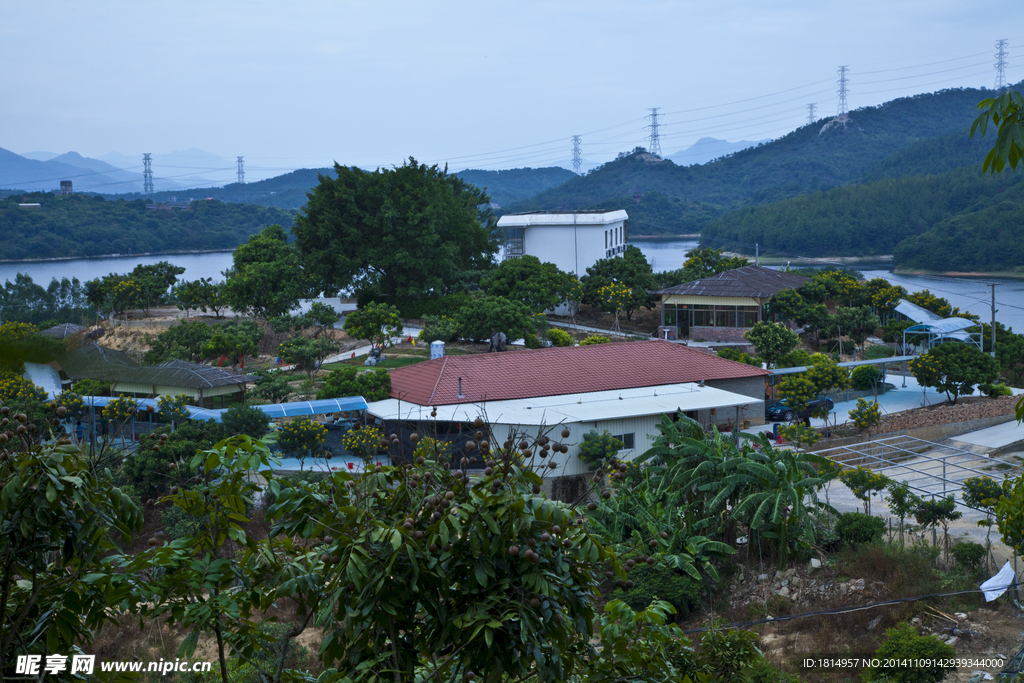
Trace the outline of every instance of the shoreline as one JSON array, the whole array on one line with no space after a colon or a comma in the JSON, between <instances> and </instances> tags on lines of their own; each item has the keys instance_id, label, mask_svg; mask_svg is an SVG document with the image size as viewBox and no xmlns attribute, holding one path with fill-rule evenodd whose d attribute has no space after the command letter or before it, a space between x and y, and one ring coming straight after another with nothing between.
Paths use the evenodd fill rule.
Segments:
<instances>
[{"instance_id":1,"label":"shoreline","mask_svg":"<svg viewBox=\"0 0 1024 683\"><path fill-rule=\"evenodd\" d=\"M141 252L129 255L117 253L88 256L79 256L57 257L30 259L0 259L0 264L37 263L48 263L65 261L106 259L117 258L129 258L155 256L189 254L226 253L232 253L235 249L211 249L209 250L184 250L153 252Z\"/></svg>"},{"instance_id":2,"label":"shoreline","mask_svg":"<svg viewBox=\"0 0 1024 683\"><path fill-rule=\"evenodd\" d=\"M942 277L977 278L979 279L990 278L999 278L1024 280L1024 272L1016 271L964 272L966 271L935 271L915 269L910 269L897 267L893 269L893 273L899 275Z\"/></svg>"}]
</instances>

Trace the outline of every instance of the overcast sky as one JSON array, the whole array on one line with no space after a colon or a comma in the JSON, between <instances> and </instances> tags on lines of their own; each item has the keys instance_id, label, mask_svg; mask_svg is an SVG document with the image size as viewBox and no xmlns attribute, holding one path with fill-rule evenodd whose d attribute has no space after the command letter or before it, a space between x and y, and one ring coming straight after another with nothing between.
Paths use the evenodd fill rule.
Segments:
<instances>
[{"instance_id":1,"label":"overcast sky","mask_svg":"<svg viewBox=\"0 0 1024 683\"><path fill-rule=\"evenodd\" d=\"M583 134L583 157L600 162L645 142L648 107L661 107L662 153L667 156L706 136L730 140L775 138L806 122L806 103L817 102L819 118L836 113L836 67L850 65L849 108L947 87L994 85L994 41L1009 38L1009 82L1024 79L1024 3L1018 0L712 1L589 0L585 2L369 0L358 2L301 0L189 2L7 0L0 25L0 147L17 152L75 152L95 157L114 150L128 155L198 148L232 159L243 154L251 171L349 164L365 167L398 164L407 156L460 168L504 168L566 164L571 157L570 135Z\"/></svg>"}]
</instances>

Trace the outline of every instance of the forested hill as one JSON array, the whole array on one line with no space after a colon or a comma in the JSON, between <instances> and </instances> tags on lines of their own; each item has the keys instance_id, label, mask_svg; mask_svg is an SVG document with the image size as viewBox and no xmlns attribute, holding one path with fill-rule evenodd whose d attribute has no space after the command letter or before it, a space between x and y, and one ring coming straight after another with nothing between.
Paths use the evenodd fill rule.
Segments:
<instances>
[{"instance_id":1,"label":"forested hill","mask_svg":"<svg viewBox=\"0 0 1024 683\"><path fill-rule=\"evenodd\" d=\"M226 202L260 205L288 209L297 209L305 204L307 192L317 185L319 173L333 177L333 168L321 168L319 169L301 169L265 180L242 184L234 183L220 187L191 189L175 191L157 192L152 195L152 201L165 202L174 197L179 201L210 198ZM142 194L102 195L107 199L119 199L132 200L143 199L144 195Z\"/></svg>"},{"instance_id":2,"label":"forested hill","mask_svg":"<svg viewBox=\"0 0 1024 683\"><path fill-rule=\"evenodd\" d=\"M21 259L92 256L119 253L152 253L187 250L233 249L253 234L274 223L291 228L294 212L276 208L211 200L194 201L189 209L147 210L145 201L106 201L102 198L85 195L57 196L51 193L14 194L0 201L0 259ZM19 207L23 203L39 203L39 207Z\"/></svg>"},{"instance_id":3,"label":"forested hill","mask_svg":"<svg viewBox=\"0 0 1024 683\"><path fill-rule=\"evenodd\" d=\"M797 256L843 256L894 254L896 265L933 270L1006 270L1024 263L1020 253L1024 244L1024 174L1007 171L997 176L982 174L980 163L935 175L884 178L865 184L846 186L757 207L749 207L724 215L708 224L702 235L702 246L722 247L735 251L752 252L754 243L761 245L761 252ZM1001 227L993 238L988 228L996 217ZM1016 227L1011 226L1013 217L1018 221ZM943 235L941 247L936 240Z\"/></svg>"},{"instance_id":4,"label":"forested hill","mask_svg":"<svg viewBox=\"0 0 1024 683\"><path fill-rule=\"evenodd\" d=\"M456 173L461 179L481 189L485 188L493 203L503 206L532 197L548 189L562 184L576 176L573 172L560 167L532 168L528 167L499 171L468 169Z\"/></svg>"},{"instance_id":5,"label":"forested hill","mask_svg":"<svg viewBox=\"0 0 1024 683\"><path fill-rule=\"evenodd\" d=\"M318 175L334 176L334 168L302 169L264 180L245 184L233 183L222 187L194 189L153 193L153 200L164 203L174 196L180 201L192 198L212 198L227 202L245 203L289 209L298 209L305 205L308 192L318 184ZM503 205L530 197L542 191L560 184L576 175L570 171L557 167L543 168L522 168L499 171L465 170L456 173L460 178L480 188L486 188L493 202ZM102 195L107 199L144 199L143 195L136 193L123 195Z\"/></svg>"},{"instance_id":6,"label":"forested hill","mask_svg":"<svg viewBox=\"0 0 1024 683\"><path fill-rule=\"evenodd\" d=\"M684 202L671 208L693 219L679 222L671 212L646 220L630 220L631 234L664 234L692 232L716 216L739 207L763 204L858 181L867 173L888 173L882 165L895 153L925 140L953 133L967 127L976 115L975 104L994 93L981 89L953 89L890 101L880 106L851 111L849 125L824 128L826 120L804 126L783 137L702 166L681 167L645 154L620 155L616 160L535 197L502 209L508 212L535 210L584 209L616 203L630 211L629 199L643 201L646 193L656 192Z\"/></svg>"}]
</instances>

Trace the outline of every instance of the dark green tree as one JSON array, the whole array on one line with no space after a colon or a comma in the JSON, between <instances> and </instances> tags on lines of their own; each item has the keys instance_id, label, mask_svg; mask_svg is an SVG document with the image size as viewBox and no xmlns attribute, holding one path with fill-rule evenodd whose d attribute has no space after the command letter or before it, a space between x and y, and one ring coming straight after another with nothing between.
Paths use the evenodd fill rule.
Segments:
<instances>
[{"instance_id":1,"label":"dark green tree","mask_svg":"<svg viewBox=\"0 0 1024 683\"><path fill-rule=\"evenodd\" d=\"M910 369L921 386L933 387L939 391L945 392L950 402L955 403L958 396L971 394L976 385L994 381L998 373L997 360L984 353L972 344L956 342L947 342L932 348L925 354L910 361Z\"/></svg>"},{"instance_id":2,"label":"dark green tree","mask_svg":"<svg viewBox=\"0 0 1024 683\"><path fill-rule=\"evenodd\" d=\"M282 403L293 391L284 375L275 369L256 371L257 378L251 391L253 397L272 403Z\"/></svg>"},{"instance_id":3,"label":"dark green tree","mask_svg":"<svg viewBox=\"0 0 1024 683\"><path fill-rule=\"evenodd\" d=\"M799 336L787 328L784 324L761 321L757 323L744 334L745 338L753 344L759 356L774 368L780 359L795 348L799 342Z\"/></svg>"},{"instance_id":4,"label":"dark green tree","mask_svg":"<svg viewBox=\"0 0 1024 683\"><path fill-rule=\"evenodd\" d=\"M301 336L293 336L280 344L278 352L284 362L294 365L311 377L320 366L324 359L338 350L338 343L330 339L323 338L317 339L312 339Z\"/></svg>"},{"instance_id":5,"label":"dark green tree","mask_svg":"<svg viewBox=\"0 0 1024 683\"><path fill-rule=\"evenodd\" d=\"M187 316L190 310L212 311L219 320L221 313L228 305L225 294L225 287L223 282L214 282L208 277L182 283L174 288L173 295L178 307L185 311Z\"/></svg>"},{"instance_id":6,"label":"dark green tree","mask_svg":"<svg viewBox=\"0 0 1024 683\"><path fill-rule=\"evenodd\" d=\"M505 260L494 270L485 275L481 281L480 286L487 294L521 302L527 305L533 313L539 313L557 306L568 298L572 283L572 276L559 270L555 264L548 262L542 262L535 256L525 255L520 257Z\"/></svg>"},{"instance_id":7,"label":"dark green tree","mask_svg":"<svg viewBox=\"0 0 1024 683\"><path fill-rule=\"evenodd\" d=\"M173 265L166 261L161 261L155 264L147 265L137 265L128 276L142 289L142 300L145 304L146 314L149 315L151 305L158 305L167 303L168 294L177 281L177 277L185 272L185 267Z\"/></svg>"},{"instance_id":8,"label":"dark green tree","mask_svg":"<svg viewBox=\"0 0 1024 683\"><path fill-rule=\"evenodd\" d=\"M535 326L529 307L518 301L512 301L502 297L486 296L470 300L457 311L455 317L457 329L463 338L481 341L490 339L495 332L504 332L510 342L535 333Z\"/></svg>"},{"instance_id":9,"label":"dark green tree","mask_svg":"<svg viewBox=\"0 0 1024 683\"><path fill-rule=\"evenodd\" d=\"M144 356L144 361L149 364L154 364L176 359L192 362L198 362L207 357L204 347L214 334L211 326L199 321L182 321L162 332L154 338L148 338L150 349Z\"/></svg>"},{"instance_id":10,"label":"dark green tree","mask_svg":"<svg viewBox=\"0 0 1024 683\"><path fill-rule=\"evenodd\" d=\"M222 413L221 421L228 435L236 435L243 434L255 439L261 439L270 431L269 422L269 416L257 407L240 404L235 404Z\"/></svg>"},{"instance_id":11,"label":"dark green tree","mask_svg":"<svg viewBox=\"0 0 1024 683\"><path fill-rule=\"evenodd\" d=\"M622 256L601 259L587 269L587 275L580 279L584 290L583 302L598 308L602 305L600 291L603 287L616 283L624 285L636 294L625 311L627 320L631 320L632 312L641 307L654 308L654 301L646 292L657 289L657 285L653 275L653 269L640 249L633 245L628 245Z\"/></svg>"},{"instance_id":12,"label":"dark green tree","mask_svg":"<svg viewBox=\"0 0 1024 683\"><path fill-rule=\"evenodd\" d=\"M871 310L869 306L839 308L837 312L838 324L842 333L848 336L856 345L862 349L865 341L880 325L879 319Z\"/></svg>"},{"instance_id":13,"label":"dark green tree","mask_svg":"<svg viewBox=\"0 0 1024 683\"><path fill-rule=\"evenodd\" d=\"M299 255L288 242L287 237L281 225L272 225L250 238L234 251L232 269L225 271L226 279L224 290L225 299L233 310L268 320L286 314L298 307L298 300L313 293L309 280L300 263Z\"/></svg>"},{"instance_id":14,"label":"dark green tree","mask_svg":"<svg viewBox=\"0 0 1024 683\"><path fill-rule=\"evenodd\" d=\"M444 169L423 165L411 158L400 167L369 172L335 164L335 177L321 175L293 229L297 246L312 277L326 289L336 290L354 286L389 296L399 295L417 298L443 294L468 271L487 270L498 245L493 234L494 223L487 194Z\"/></svg>"},{"instance_id":15,"label":"dark green tree","mask_svg":"<svg viewBox=\"0 0 1024 683\"><path fill-rule=\"evenodd\" d=\"M384 303L370 303L363 308L349 314L346 318L344 325L345 332L353 338L369 340L374 348L384 349L392 346L393 338L402 334L403 330L403 324L398 310L395 306Z\"/></svg>"},{"instance_id":16,"label":"dark green tree","mask_svg":"<svg viewBox=\"0 0 1024 683\"><path fill-rule=\"evenodd\" d=\"M382 368L361 372L354 366L347 366L330 372L325 379L323 387L317 394L317 399L324 399L361 396L368 402L384 400L390 395L391 383L390 375L386 369Z\"/></svg>"}]
</instances>

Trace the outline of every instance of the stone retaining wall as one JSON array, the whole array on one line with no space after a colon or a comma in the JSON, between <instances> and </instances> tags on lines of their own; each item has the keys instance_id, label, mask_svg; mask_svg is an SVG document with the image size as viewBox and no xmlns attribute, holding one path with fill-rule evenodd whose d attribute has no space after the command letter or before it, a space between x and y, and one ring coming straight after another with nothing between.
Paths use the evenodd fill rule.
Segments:
<instances>
[{"instance_id":1,"label":"stone retaining wall","mask_svg":"<svg viewBox=\"0 0 1024 683\"><path fill-rule=\"evenodd\" d=\"M966 421L879 434L865 434L853 437L819 440L811 450L818 451L896 436L908 436L928 441L937 442L959 435L1005 423L1016 419L1013 414Z\"/></svg>"}]
</instances>

